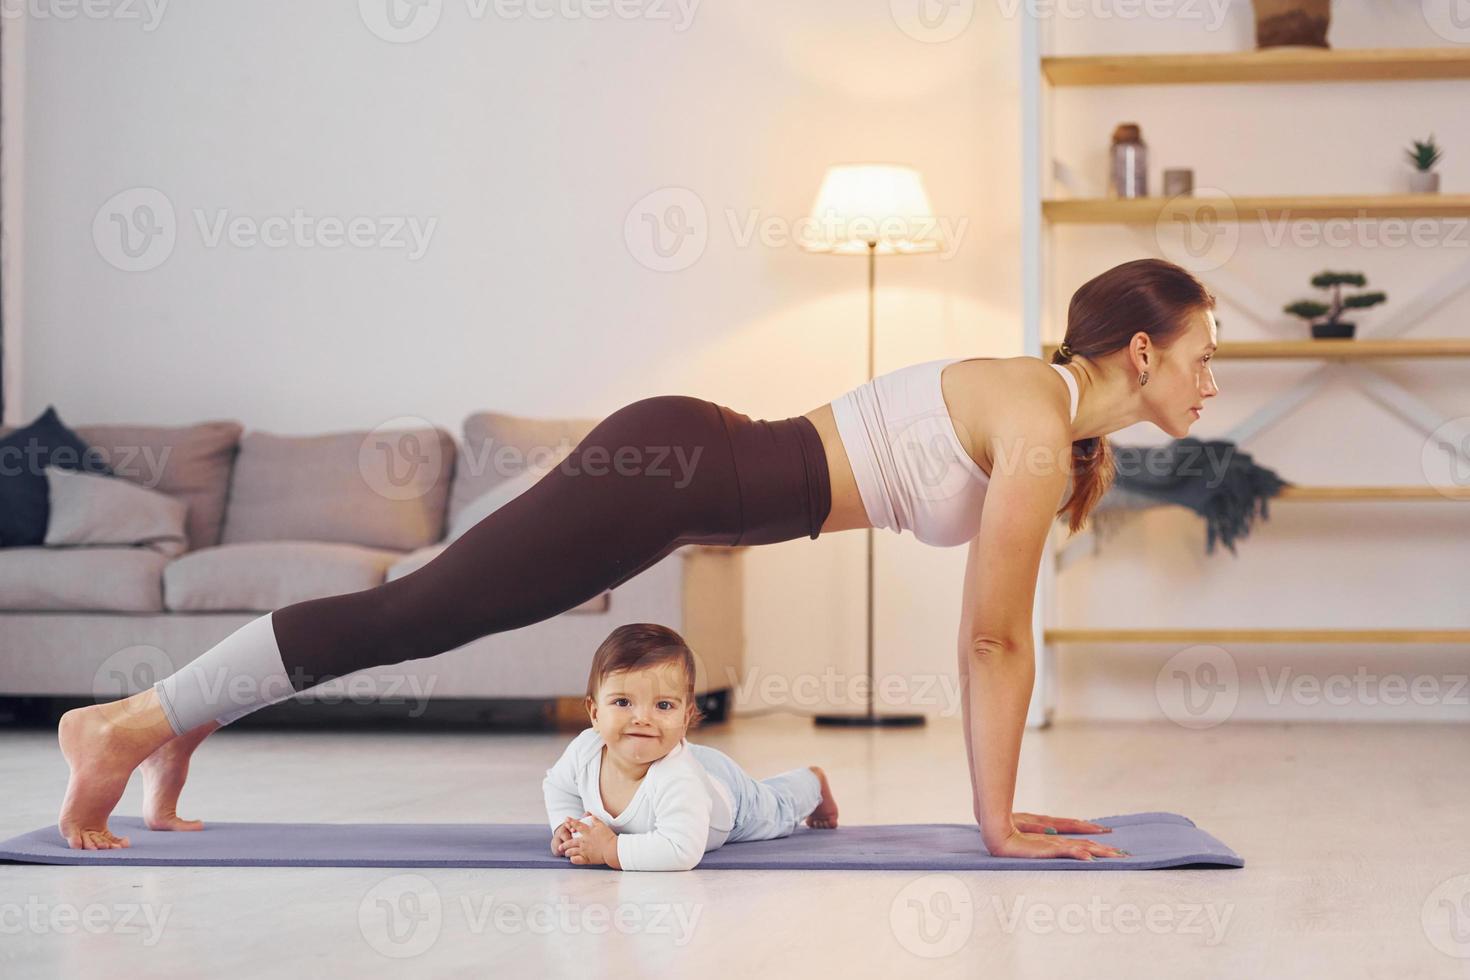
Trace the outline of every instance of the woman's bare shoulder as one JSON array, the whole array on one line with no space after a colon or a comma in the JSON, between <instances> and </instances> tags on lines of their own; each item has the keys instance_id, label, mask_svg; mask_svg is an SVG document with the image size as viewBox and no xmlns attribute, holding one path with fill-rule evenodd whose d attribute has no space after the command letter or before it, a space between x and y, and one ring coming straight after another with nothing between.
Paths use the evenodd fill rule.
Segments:
<instances>
[{"instance_id":1,"label":"woman's bare shoulder","mask_svg":"<svg viewBox=\"0 0 1470 980\"><path fill-rule=\"evenodd\" d=\"M1032 355L1005 358L974 358L961 360L946 366L941 373L941 391L952 416L963 414L965 422L979 421L985 416L974 410L1002 412L1006 407L1024 406L1031 409L1055 404L1064 414L1069 411L1070 394L1065 382L1051 364Z\"/></svg>"},{"instance_id":2,"label":"woman's bare shoulder","mask_svg":"<svg viewBox=\"0 0 1470 980\"><path fill-rule=\"evenodd\" d=\"M1064 381L1048 362L1033 356L965 359L946 366L941 375L941 391L958 436L965 449L986 472L991 472L991 454L987 449L1004 431L1013 430L1017 423L1047 425L1053 415L1064 425L1067 421L1070 405L1070 394Z\"/></svg>"}]
</instances>

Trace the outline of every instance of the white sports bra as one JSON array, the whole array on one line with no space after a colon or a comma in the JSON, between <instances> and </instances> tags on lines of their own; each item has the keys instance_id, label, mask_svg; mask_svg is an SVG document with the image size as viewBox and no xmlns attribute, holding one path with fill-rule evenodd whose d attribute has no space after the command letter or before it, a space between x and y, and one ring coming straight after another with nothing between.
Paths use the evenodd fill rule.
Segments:
<instances>
[{"instance_id":1,"label":"white sports bra","mask_svg":"<svg viewBox=\"0 0 1470 980\"><path fill-rule=\"evenodd\" d=\"M923 362L883 374L844 394L831 403L836 425L872 527L911 531L922 543L943 547L963 545L977 534L989 477L963 448L942 395L941 371L964 357ZM1070 389L1070 418L1075 420L1078 400L1077 380L1064 365L1052 363Z\"/></svg>"}]
</instances>

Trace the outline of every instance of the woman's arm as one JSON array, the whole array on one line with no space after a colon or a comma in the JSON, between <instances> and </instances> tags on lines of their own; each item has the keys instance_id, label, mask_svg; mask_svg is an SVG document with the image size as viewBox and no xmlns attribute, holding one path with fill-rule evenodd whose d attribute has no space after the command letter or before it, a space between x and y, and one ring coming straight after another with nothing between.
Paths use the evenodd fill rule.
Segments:
<instances>
[{"instance_id":1,"label":"woman's arm","mask_svg":"<svg viewBox=\"0 0 1470 980\"><path fill-rule=\"evenodd\" d=\"M972 789L972 809L988 850L1013 832L1012 811L1019 756L1026 715L1034 678L1034 660L1027 650L994 648L988 653L979 653L971 642L962 642L959 654L960 689L965 741Z\"/></svg>"},{"instance_id":2,"label":"woman's arm","mask_svg":"<svg viewBox=\"0 0 1470 980\"><path fill-rule=\"evenodd\" d=\"M1015 827L1012 810L1022 736L1035 673L1032 629L1035 589L1046 540L1068 484L1071 450L1069 425L1043 404L1015 406L1011 424L997 433L980 530L970 545L965 574L958 650L964 732L971 779L973 809L986 848L992 855L1082 857L1084 853L1111 854L1115 850L1092 842L1022 833Z\"/></svg>"},{"instance_id":3,"label":"woman's arm","mask_svg":"<svg viewBox=\"0 0 1470 980\"><path fill-rule=\"evenodd\" d=\"M974 736L971 720L981 713L972 708L970 667L972 650L968 644L961 644L958 662L964 734L969 771L971 775L973 811L978 826L985 826L978 788L980 782L974 760ZM1089 821L1031 813L1011 812L1011 825L1018 831L1041 834L1112 833L1112 828ZM1021 728L1016 730L1024 735L1024 714ZM1014 766L1010 784L1014 787Z\"/></svg>"},{"instance_id":4,"label":"woman's arm","mask_svg":"<svg viewBox=\"0 0 1470 980\"><path fill-rule=\"evenodd\" d=\"M1020 748L1035 674L1030 614L1031 597L1009 597L1012 602L1025 602L1024 636L1019 623L1007 632L992 620L990 629L979 628L973 597L988 592L992 603L1004 600L994 593L1031 591L1022 586L1028 572L1013 567L1011 574L1001 574L993 562L987 571L981 543L985 528L972 542L967 560L964 591L967 600L961 618L958 657L963 727L972 788L972 809L988 849L1014 832L1012 815ZM986 499L987 517L993 500Z\"/></svg>"}]
</instances>

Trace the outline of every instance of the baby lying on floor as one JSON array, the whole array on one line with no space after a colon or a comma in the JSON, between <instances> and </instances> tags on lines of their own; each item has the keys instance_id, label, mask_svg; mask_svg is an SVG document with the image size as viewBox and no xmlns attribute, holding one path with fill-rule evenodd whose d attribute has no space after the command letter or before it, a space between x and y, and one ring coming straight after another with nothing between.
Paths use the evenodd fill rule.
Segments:
<instances>
[{"instance_id":1,"label":"baby lying on floor","mask_svg":"<svg viewBox=\"0 0 1470 980\"><path fill-rule=\"evenodd\" d=\"M804 818L809 828L836 828L838 810L823 770L814 766L794 770L756 782L722 751L686 742L686 731L701 718L694 700L695 665L691 651L677 632L654 623L618 626L600 645L593 659L586 702L592 726L574 738L542 782L554 853L576 864L604 864L619 870L668 871L693 869L707 852L728 843L788 837Z\"/></svg>"}]
</instances>

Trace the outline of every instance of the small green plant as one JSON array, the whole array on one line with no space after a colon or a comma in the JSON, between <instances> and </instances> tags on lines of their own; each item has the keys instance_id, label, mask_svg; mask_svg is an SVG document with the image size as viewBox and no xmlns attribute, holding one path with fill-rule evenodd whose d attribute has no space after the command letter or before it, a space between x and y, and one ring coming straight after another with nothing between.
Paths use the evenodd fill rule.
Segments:
<instances>
[{"instance_id":1,"label":"small green plant","mask_svg":"<svg viewBox=\"0 0 1470 980\"><path fill-rule=\"evenodd\" d=\"M1366 309L1387 301L1386 293L1380 292L1369 292L1343 297L1341 291L1342 286L1362 287L1366 285L1366 277L1360 273L1324 271L1312 277L1311 285L1320 289L1332 289L1331 305L1312 300L1299 300L1284 307L1283 311L1305 319L1310 322L1326 315L1326 324L1335 326L1343 309Z\"/></svg>"},{"instance_id":2,"label":"small green plant","mask_svg":"<svg viewBox=\"0 0 1470 980\"><path fill-rule=\"evenodd\" d=\"M1416 169L1422 172L1428 172L1442 157L1442 150L1435 142L1433 134L1430 135L1427 141L1413 141L1413 147L1405 150L1407 156Z\"/></svg>"}]
</instances>

